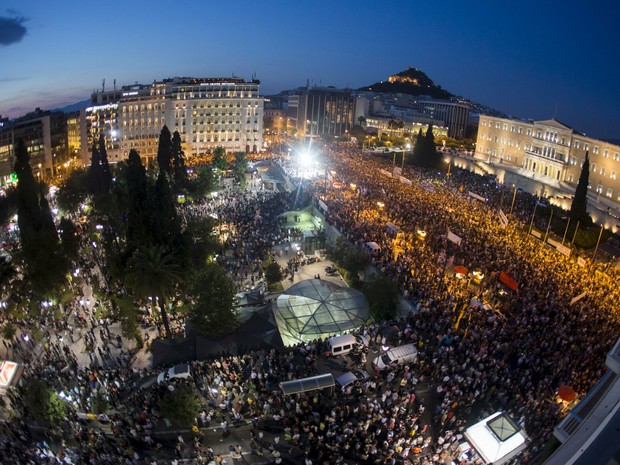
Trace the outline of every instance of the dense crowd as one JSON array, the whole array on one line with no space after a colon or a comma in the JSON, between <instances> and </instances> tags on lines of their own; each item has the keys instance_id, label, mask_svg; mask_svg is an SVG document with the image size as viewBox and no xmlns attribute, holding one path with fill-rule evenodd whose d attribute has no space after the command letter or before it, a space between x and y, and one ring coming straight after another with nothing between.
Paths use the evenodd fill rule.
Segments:
<instances>
[{"instance_id":1,"label":"dense crowd","mask_svg":"<svg viewBox=\"0 0 620 465\"><path fill-rule=\"evenodd\" d=\"M327 204L326 221L362 249L368 241L381 247L371 252L373 266L398 282L404 298L419 310L395 321L372 325L362 330L380 347L386 327L393 330L393 344L416 343L419 353L418 363L388 369L341 392L315 391L283 398L278 383L315 374L327 348L323 340L288 349L259 350L243 355L190 363L194 378L173 383L196 383L206 402L205 410L195 413L192 454L197 463L222 463L225 459L206 444L200 431L213 426L223 429L248 422L252 425L250 451L275 464L290 458L295 463L432 464L447 463L460 441L466 424L498 408L509 412L531 437L533 452L548 441L560 414L554 394L560 384L570 385L582 396L603 373L604 356L618 336L616 272L599 273L595 262L581 267L523 232L535 200L519 193L510 225L502 229L495 213L504 189L488 179L459 170L447 182L435 173L408 169L402 174L413 182L410 186L379 172L390 165L361 157L356 149L325 149L338 183L299 181L300 189L290 195L227 189L214 201L183 206L185 220L210 215L226 226L222 249L229 271L238 284L260 280L259 262L277 245L291 240L277 215L303 196ZM91 307L73 303L68 321L41 321L35 323L47 333L46 346L32 358L33 340L13 339L11 349L29 364L29 377L43 379L71 403L71 416L48 437L48 443L35 443L22 415L0 426L1 463L161 463L166 454L156 432L169 425L157 406L169 387L156 383L145 389L135 389L131 359L109 331L110 321L94 317ZM91 411L98 395L104 394L112 410L107 434L77 414ZM80 366L59 333L67 336L76 328L75 337L83 337L92 353L88 366ZM453 277L452 264L483 271L484 280L478 285ZM436 395L430 411L415 391L422 382ZM518 282L517 293L503 288L496 276L503 270ZM177 461L189 446L181 436L166 460ZM366 367L366 352L351 356L348 367ZM496 311L488 313L469 304L474 300L493 303ZM11 393L15 406L26 409L19 390ZM399 237L385 227L388 220L404 230ZM446 240L448 230L462 238L460 246ZM241 446L231 447L229 463L241 456ZM464 194L470 190L490 200L482 203ZM571 299L585 290L589 295L571 306ZM277 433L272 442L263 438L263 430ZM149 369L139 372L141 379L157 372ZM427 232L423 241L416 233L419 229Z\"/></svg>"}]
</instances>

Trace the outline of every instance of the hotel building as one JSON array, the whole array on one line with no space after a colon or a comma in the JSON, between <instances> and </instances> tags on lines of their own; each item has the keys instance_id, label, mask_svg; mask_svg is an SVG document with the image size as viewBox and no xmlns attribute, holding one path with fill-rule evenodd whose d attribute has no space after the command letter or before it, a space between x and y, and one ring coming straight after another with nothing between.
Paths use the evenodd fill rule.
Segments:
<instances>
[{"instance_id":1,"label":"hotel building","mask_svg":"<svg viewBox=\"0 0 620 465\"><path fill-rule=\"evenodd\" d=\"M249 82L239 78L180 78L176 77L147 85L124 86L121 90L93 93L92 98L93 105L82 112L82 163L90 163L90 152L93 142L101 133L105 134L109 161L114 162L126 159L131 149L136 149L147 163L156 159L159 137L162 128L166 124L171 132L179 131L186 157L201 156L220 146L228 152L256 152L262 148L263 98L259 96L259 81L254 80Z\"/></svg>"},{"instance_id":2,"label":"hotel building","mask_svg":"<svg viewBox=\"0 0 620 465\"><path fill-rule=\"evenodd\" d=\"M480 115L476 147L476 155L479 160L485 160L490 163L498 163L515 171L519 174L533 179L543 184L573 194L576 187L587 151L590 159L590 173L589 180L590 196L603 206L620 211L620 146L585 136L566 125L554 119L539 121L527 121L484 116Z\"/></svg>"}]
</instances>

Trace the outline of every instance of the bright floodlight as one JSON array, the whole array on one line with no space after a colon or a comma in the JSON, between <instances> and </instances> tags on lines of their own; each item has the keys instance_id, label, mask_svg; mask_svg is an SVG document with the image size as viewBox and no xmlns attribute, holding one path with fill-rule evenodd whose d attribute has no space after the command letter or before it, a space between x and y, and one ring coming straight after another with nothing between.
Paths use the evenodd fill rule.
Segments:
<instances>
[{"instance_id":1,"label":"bright floodlight","mask_svg":"<svg viewBox=\"0 0 620 465\"><path fill-rule=\"evenodd\" d=\"M299 159L299 163L301 167L305 167L307 168L312 166L314 161L314 157L311 151L309 150L304 150L300 152Z\"/></svg>"}]
</instances>

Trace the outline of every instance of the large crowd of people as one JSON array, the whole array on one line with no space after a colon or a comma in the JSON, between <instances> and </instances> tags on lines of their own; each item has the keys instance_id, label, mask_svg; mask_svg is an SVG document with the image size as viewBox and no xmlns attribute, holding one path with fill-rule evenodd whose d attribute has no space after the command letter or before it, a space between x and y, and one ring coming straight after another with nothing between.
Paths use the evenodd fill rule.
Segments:
<instances>
[{"instance_id":1,"label":"large crowd of people","mask_svg":"<svg viewBox=\"0 0 620 465\"><path fill-rule=\"evenodd\" d=\"M412 184L380 172L391 168L387 162L361 156L359 150L343 147L324 147L335 182L298 180L300 190L289 194L232 188L222 191L215 201L183 206L184 220L208 215L216 217L222 229L224 262L240 288L261 279L260 261L278 244L291 239L277 216L303 197L327 205L326 222L362 249L369 241L380 246L370 252L373 266L397 282L404 298L417 310L395 321L374 324L362 329L380 347L384 328L394 330L394 344L416 343L418 362L377 372L370 379L350 386L346 391L316 391L284 397L278 383L316 374L327 349L324 341L190 363L193 378L173 383L196 383L205 400L205 410L195 412L192 451L182 435L172 450L165 451L156 433L170 423L159 410L159 402L168 391L167 385L155 383L147 389L135 389L130 355L109 329L111 321L97 317L94 307L75 301L66 321L33 321L45 334L45 347L17 337L4 346L28 365L27 378L44 380L69 402L71 415L42 442L34 440L27 422L28 408L19 389L8 393L19 415L0 425L0 453L3 463L167 463L190 457L198 463L223 463L225 459L207 444L201 431L214 425L224 431L237 424L251 425L249 450L269 463L342 464L440 464L452 459L467 424L497 409L507 411L530 436L530 455L547 442L562 413L554 395L560 384L570 385L581 396L603 375L605 355L619 334L617 274L613 269L601 274L598 263L587 261L583 268L524 232L535 199L520 192L507 228L496 218L503 188L487 178L458 170L448 180L434 172L406 168L403 174ZM106 432L78 414L90 411L101 394L110 406ZM70 348L68 338L82 337L91 354L90 363L80 364ZM454 277L450 270L455 264L478 270L485 276L479 284ZM516 292L503 288L497 277L502 270L519 283ZM348 367L368 367L367 353L351 356ZM416 391L422 383L433 392L433 403L426 403ZM242 456L240 446L232 446L228 464ZM474 300L492 303L493 310L485 311L471 304ZM403 229L400 237L385 226L388 221ZM447 239L448 230L462 239L459 245ZM300 173L284 162L283 167L293 177ZM466 194L471 191L489 200L484 203ZM571 305L572 298L586 290L587 296ZM154 369L142 369L139 377L157 374ZM95 263L84 263L83 270L96 270ZM267 440L262 431L276 432Z\"/></svg>"}]
</instances>

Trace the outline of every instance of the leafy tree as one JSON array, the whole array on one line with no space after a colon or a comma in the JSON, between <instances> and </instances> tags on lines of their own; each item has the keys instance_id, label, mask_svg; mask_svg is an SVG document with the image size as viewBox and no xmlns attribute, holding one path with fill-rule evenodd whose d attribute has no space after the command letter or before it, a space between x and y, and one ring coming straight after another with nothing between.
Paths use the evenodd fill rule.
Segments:
<instances>
[{"instance_id":1,"label":"leafy tree","mask_svg":"<svg viewBox=\"0 0 620 465\"><path fill-rule=\"evenodd\" d=\"M61 244L64 255L70 262L77 262L79 255L79 241L76 228L73 222L68 218L63 216L59 224Z\"/></svg>"},{"instance_id":2,"label":"leafy tree","mask_svg":"<svg viewBox=\"0 0 620 465\"><path fill-rule=\"evenodd\" d=\"M72 171L66 179L62 183L56 195L56 200L61 211L67 213L75 213L85 201L89 194L90 186L89 184L90 176L89 172L83 169L77 169Z\"/></svg>"},{"instance_id":3,"label":"leafy tree","mask_svg":"<svg viewBox=\"0 0 620 465\"><path fill-rule=\"evenodd\" d=\"M175 187L177 191L187 187L188 179L187 169L185 165L184 152L182 149L182 144L180 135L178 131L175 131L172 136L171 148L171 152L174 174Z\"/></svg>"},{"instance_id":4,"label":"leafy tree","mask_svg":"<svg viewBox=\"0 0 620 465\"><path fill-rule=\"evenodd\" d=\"M26 406L34 418L45 423L51 427L55 427L61 424L64 420L66 416L67 404L59 396L55 391L45 384L45 382L39 379L31 379L26 386L24 399Z\"/></svg>"},{"instance_id":5,"label":"leafy tree","mask_svg":"<svg viewBox=\"0 0 620 465\"><path fill-rule=\"evenodd\" d=\"M368 300L369 304L370 314L376 321L380 321L392 319L396 317L398 312L398 288L395 282L390 279L382 273L375 273L362 287L362 291Z\"/></svg>"},{"instance_id":6,"label":"leafy tree","mask_svg":"<svg viewBox=\"0 0 620 465\"><path fill-rule=\"evenodd\" d=\"M170 176L172 175L172 144L171 134L169 130L165 124L160 132L158 150L157 155L157 159L160 172L164 172L166 174Z\"/></svg>"},{"instance_id":7,"label":"leafy tree","mask_svg":"<svg viewBox=\"0 0 620 465\"><path fill-rule=\"evenodd\" d=\"M235 161L234 170L235 176L243 189L245 185L246 177L246 172L248 165L248 161L245 152L235 152Z\"/></svg>"},{"instance_id":8,"label":"leafy tree","mask_svg":"<svg viewBox=\"0 0 620 465\"><path fill-rule=\"evenodd\" d=\"M587 209L587 191L589 183L589 177L590 165L588 152L586 152L585 158L572 202L570 212L571 219L575 221L580 221L584 224L591 222Z\"/></svg>"},{"instance_id":9,"label":"leafy tree","mask_svg":"<svg viewBox=\"0 0 620 465\"><path fill-rule=\"evenodd\" d=\"M181 255L180 262L185 270L200 270L207 263L208 259L218 252L222 248L213 230L216 225L215 220L210 217L203 217L189 220L182 235L182 239L181 246L177 249Z\"/></svg>"},{"instance_id":10,"label":"leafy tree","mask_svg":"<svg viewBox=\"0 0 620 465\"><path fill-rule=\"evenodd\" d=\"M173 392L167 391L160 400L160 409L163 416L169 419L172 423L181 427L190 427L193 423L197 413L203 408L203 406L195 386L183 384L176 387Z\"/></svg>"},{"instance_id":11,"label":"leafy tree","mask_svg":"<svg viewBox=\"0 0 620 465\"><path fill-rule=\"evenodd\" d=\"M354 288L359 282L359 274L363 272L370 261L368 254L349 243L342 235L336 242L335 246L327 249L327 254L329 258L347 271L353 281L351 284Z\"/></svg>"},{"instance_id":12,"label":"leafy tree","mask_svg":"<svg viewBox=\"0 0 620 465\"><path fill-rule=\"evenodd\" d=\"M192 181L189 186L189 192L195 197L200 199L205 197L216 189L216 179L212 169L208 166L204 166L198 171L196 180Z\"/></svg>"},{"instance_id":13,"label":"leafy tree","mask_svg":"<svg viewBox=\"0 0 620 465\"><path fill-rule=\"evenodd\" d=\"M196 300L189 312L189 320L194 328L200 333L214 335L224 334L235 329L238 324L237 316L233 309L234 285L232 280L223 267L215 263L211 263L206 265L194 282L192 292Z\"/></svg>"},{"instance_id":14,"label":"leafy tree","mask_svg":"<svg viewBox=\"0 0 620 465\"><path fill-rule=\"evenodd\" d=\"M270 286L282 280L283 276L281 268L279 264L275 262L270 262L265 269L265 277L269 285Z\"/></svg>"},{"instance_id":15,"label":"leafy tree","mask_svg":"<svg viewBox=\"0 0 620 465\"><path fill-rule=\"evenodd\" d=\"M158 301L162 320L165 330L166 337L170 338L172 336L169 325L166 308L166 302L175 295L177 286L181 281L181 268L173 262L172 254L165 254L162 246L153 246L139 249L128 262L128 272L126 276L127 284L138 298L144 301L151 297Z\"/></svg>"},{"instance_id":16,"label":"leafy tree","mask_svg":"<svg viewBox=\"0 0 620 465\"><path fill-rule=\"evenodd\" d=\"M0 224L7 224L12 217L17 213L17 190L14 188L8 188L5 193L5 195L0 197Z\"/></svg>"},{"instance_id":17,"label":"leafy tree","mask_svg":"<svg viewBox=\"0 0 620 465\"><path fill-rule=\"evenodd\" d=\"M101 193L104 194L109 193L112 182L113 177L111 171L108 159L106 146L105 141L105 136L101 133L99 140L99 148L100 164L101 166L100 171L101 181L100 179Z\"/></svg>"},{"instance_id":18,"label":"leafy tree","mask_svg":"<svg viewBox=\"0 0 620 465\"><path fill-rule=\"evenodd\" d=\"M222 147L216 147L214 151L212 164L215 169L222 171L226 170L228 165L225 149Z\"/></svg>"}]
</instances>

